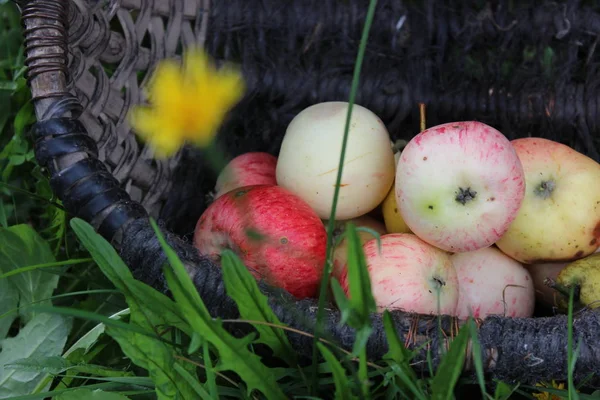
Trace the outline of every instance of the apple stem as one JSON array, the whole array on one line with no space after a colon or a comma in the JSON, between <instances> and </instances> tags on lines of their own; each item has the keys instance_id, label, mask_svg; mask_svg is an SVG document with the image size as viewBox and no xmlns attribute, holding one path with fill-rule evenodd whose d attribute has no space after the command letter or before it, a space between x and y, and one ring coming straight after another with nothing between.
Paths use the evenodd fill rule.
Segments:
<instances>
[{"instance_id":1,"label":"apple stem","mask_svg":"<svg viewBox=\"0 0 600 400\"><path fill-rule=\"evenodd\" d=\"M571 289L571 287L566 286L557 282L553 279L548 277L544 279L543 283L547 286L556 291L564 297L569 298ZM583 306L579 300L580 296L580 290L581 288L579 284L576 284L573 286L574 290L574 306L577 306L579 308Z\"/></svg>"},{"instance_id":2,"label":"apple stem","mask_svg":"<svg viewBox=\"0 0 600 400\"><path fill-rule=\"evenodd\" d=\"M426 131L426 105L423 103L419 103L420 121L420 130L422 133L425 129Z\"/></svg>"}]
</instances>

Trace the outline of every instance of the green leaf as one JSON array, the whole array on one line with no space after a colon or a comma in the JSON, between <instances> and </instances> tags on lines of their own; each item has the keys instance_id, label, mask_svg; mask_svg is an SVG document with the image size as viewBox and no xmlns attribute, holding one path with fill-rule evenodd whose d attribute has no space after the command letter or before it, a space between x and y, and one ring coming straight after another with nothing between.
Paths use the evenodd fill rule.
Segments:
<instances>
[{"instance_id":1,"label":"green leaf","mask_svg":"<svg viewBox=\"0 0 600 400\"><path fill-rule=\"evenodd\" d=\"M422 400L426 399L425 394L417 387L418 378L415 372L410 365L410 361L414 355L401 343L396 330L389 310L384 310L383 317L384 328L389 349L387 353L383 356L383 360L393 361L393 367L392 369L399 381L397 384L403 392L409 391L418 399Z\"/></svg>"},{"instance_id":2,"label":"green leaf","mask_svg":"<svg viewBox=\"0 0 600 400\"><path fill-rule=\"evenodd\" d=\"M347 270L349 294L349 300L352 307L355 311L360 319L361 325L370 325L370 315L376 311L376 304L371 289L370 276L367 267L361 240L353 223L348 223L346 229L347 229L348 249L348 259Z\"/></svg>"},{"instance_id":3,"label":"green leaf","mask_svg":"<svg viewBox=\"0 0 600 400\"><path fill-rule=\"evenodd\" d=\"M175 353L173 348L169 348L166 344L139 333L111 326L106 327L106 333L118 342L123 353L137 365L147 370L155 384L158 399L171 399L175 398L186 399L195 399L195 392L191 386L184 380L178 379L177 375L173 370L174 364L180 364L182 363L174 358Z\"/></svg>"},{"instance_id":4,"label":"green leaf","mask_svg":"<svg viewBox=\"0 0 600 400\"><path fill-rule=\"evenodd\" d=\"M242 262L237 255L230 250L224 250L221 255L221 265L223 272L223 279L227 293L237 304L241 317L246 320L266 322L272 324L285 326L280 321L269 306L267 298L260 290L256 281ZM259 334L259 338L255 341L265 344L271 348L276 356L280 357L290 365L296 364L296 358L293 350L283 329L261 324L253 324Z\"/></svg>"},{"instance_id":5,"label":"green leaf","mask_svg":"<svg viewBox=\"0 0 600 400\"><path fill-rule=\"evenodd\" d=\"M47 242L29 225L22 224L12 226L8 228L0 228L0 273L8 273L16 269L32 265L37 265L57 262ZM10 284L14 286L19 294L19 300L20 314L26 323L34 317L34 311L24 306L36 302L43 304L52 304L49 300L41 301L51 296L58 283L59 275L36 269L7 278Z\"/></svg>"},{"instance_id":6,"label":"green leaf","mask_svg":"<svg viewBox=\"0 0 600 400\"><path fill-rule=\"evenodd\" d=\"M70 221L70 225L77 236L102 271L111 281L126 297L127 302L130 307L133 320L141 313L151 325L164 325L176 327L191 336L191 330L181 311L172 300L153 288L134 278L129 269L109 242L96 232L90 224L80 218L74 218Z\"/></svg>"},{"instance_id":7,"label":"green leaf","mask_svg":"<svg viewBox=\"0 0 600 400\"><path fill-rule=\"evenodd\" d=\"M0 316L3 316L0 319L0 340L5 338L13 322L17 317L18 314L17 309L19 298L19 293L10 283L7 279L0 279Z\"/></svg>"},{"instance_id":8,"label":"green leaf","mask_svg":"<svg viewBox=\"0 0 600 400\"><path fill-rule=\"evenodd\" d=\"M214 370L212 361L208 342L204 341L203 344L203 360L205 365L206 379L206 383L209 389L210 394L214 399L218 394L217 390L216 377Z\"/></svg>"},{"instance_id":9,"label":"green leaf","mask_svg":"<svg viewBox=\"0 0 600 400\"><path fill-rule=\"evenodd\" d=\"M195 377L194 377L186 370L179 364L175 364L174 367L175 371L185 380L187 381L189 385L193 388L200 398L204 400L210 400L216 398L215 395L211 396Z\"/></svg>"},{"instance_id":10,"label":"green leaf","mask_svg":"<svg viewBox=\"0 0 600 400\"><path fill-rule=\"evenodd\" d=\"M463 325L459 331L458 335L452 341L449 349L447 353L443 355L435 375L431 381L432 399L443 399L447 400L452 399L455 386L462 372L463 368L468 341L470 332L467 325Z\"/></svg>"},{"instance_id":11,"label":"green leaf","mask_svg":"<svg viewBox=\"0 0 600 400\"><path fill-rule=\"evenodd\" d=\"M286 398L269 368L262 364L259 357L250 351L247 347L252 338L248 336L241 339L235 338L224 329L219 321L212 318L192 282L183 264L176 254L166 242L155 222L150 220L171 267L165 267L164 272L169 287L177 303L181 308L188 322L194 330L211 343L219 353L219 363L215 369L222 371L231 370L238 374L246 385L248 394L255 389L261 391L268 399L282 399Z\"/></svg>"},{"instance_id":12,"label":"green leaf","mask_svg":"<svg viewBox=\"0 0 600 400\"><path fill-rule=\"evenodd\" d=\"M7 228L8 226L8 219L6 209L3 201L0 197L0 226L3 228Z\"/></svg>"},{"instance_id":13,"label":"green leaf","mask_svg":"<svg viewBox=\"0 0 600 400\"><path fill-rule=\"evenodd\" d=\"M466 324L469 330L474 363L476 375L481 392L484 398L489 398L489 394L487 394L484 375L484 371L482 357L482 352L480 343L478 339L477 332L477 328L473 319L470 316Z\"/></svg>"},{"instance_id":14,"label":"green leaf","mask_svg":"<svg viewBox=\"0 0 600 400\"><path fill-rule=\"evenodd\" d=\"M501 381L497 381L497 384L495 390L494 396L494 400L508 400L518 387L518 384L513 387L512 387L505 383Z\"/></svg>"},{"instance_id":15,"label":"green leaf","mask_svg":"<svg viewBox=\"0 0 600 400\"><path fill-rule=\"evenodd\" d=\"M79 389L63 393L53 397L52 400L79 400L83 399L90 400L127 400L130 398L118 393L104 391L100 389L91 390L91 389L82 388Z\"/></svg>"},{"instance_id":16,"label":"green leaf","mask_svg":"<svg viewBox=\"0 0 600 400\"><path fill-rule=\"evenodd\" d=\"M29 394L43 377L43 373L34 371L29 372L10 369L7 365L17 360L25 358L47 357L61 355L71 327L71 320L60 315L48 314L36 314L20 331L14 338L5 339L2 343L2 351L0 355L0 398Z\"/></svg>"},{"instance_id":17,"label":"green leaf","mask_svg":"<svg viewBox=\"0 0 600 400\"><path fill-rule=\"evenodd\" d=\"M39 372L52 375L56 375L68 371L106 377L135 376L132 372L113 369L99 365L80 363L75 363L63 357L57 356L43 357L31 357L14 361L6 365L7 368L20 371Z\"/></svg>"},{"instance_id":18,"label":"green leaf","mask_svg":"<svg viewBox=\"0 0 600 400\"><path fill-rule=\"evenodd\" d=\"M335 387L335 399L338 400L352 399L357 398L350 392L350 385L348 377L346 374L344 369L340 363L334 355L326 346L319 342L317 345L325 360L329 365L332 371Z\"/></svg>"}]
</instances>

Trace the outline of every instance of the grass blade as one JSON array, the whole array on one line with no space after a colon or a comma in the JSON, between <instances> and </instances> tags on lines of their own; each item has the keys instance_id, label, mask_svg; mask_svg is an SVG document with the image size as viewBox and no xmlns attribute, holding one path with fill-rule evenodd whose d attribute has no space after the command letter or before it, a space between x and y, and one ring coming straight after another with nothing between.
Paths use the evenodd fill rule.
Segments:
<instances>
[{"instance_id":1,"label":"grass blade","mask_svg":"<svg viewBox=\"0 0 600 400\"><path fill-rule=\"evenodd\" d=\"M438 399L449 400L453 398L454 389L463 370L464 363L469 336L469 329L463 325L456 337L452 341L448 352L444 354L435 375L431 381L432 399Z\"/></svg>"},{"instance_id":2,"label":"grass blade","mask_svg":"<svg viewBox=\"0 0 600 400\"><path fill-rule=\"evenodd\" d=\"M336 211L340 188L347 144L352 111L358 89L360 75L369 35L370 30L374 16L377 0L370 0L360 41L354 69L349 98L349 105L341 148L340 160L339 161L331 213L327 228L327 242L326 251L327 259L321 283L316 319L316 327L313 341L312 362L312 376L311 395L314 395L318 385L318 361L317 363L318 349L317 345L319 342L322 322L325 303L325 299L329 283L332 252L333 232L335 228Z\"/></svg>"}]
</instances>

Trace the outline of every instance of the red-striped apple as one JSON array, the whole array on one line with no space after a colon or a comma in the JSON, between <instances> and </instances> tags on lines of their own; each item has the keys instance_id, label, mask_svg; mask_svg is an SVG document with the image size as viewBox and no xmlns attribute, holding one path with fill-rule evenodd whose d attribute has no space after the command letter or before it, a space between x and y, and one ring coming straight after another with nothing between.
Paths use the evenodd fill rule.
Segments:
<instances>
[{"instance_id":1,"label":"red-striped apple","mask_svg":"<svg viewBox=\"0 0 600 400\"><path fill-rule=\"evenodd\" d=\"M398 309L423 314L432 314L453 315L457 306L459 288L456 274L448 253L425 242L412 233L394 233L381 236L381 253L375 238L366 242L363 247L372 289L378 311ZM340 284L344 292L348 295L347 267L341 274Z\"/></svg>"},{"instance_id":2,"label":"red-striped apple","mask_svg":"<svg viewBox=\"0 0 600 400\"><path fill-rule=\"evenodd\" d=\"M253 185L276 185L276 180L275 173L277 161L277 157L265 152L246 152L232 159L218 175L215 186L215 199L225 193L238 188Z\"/></svg>"},{"instance_id":3,"label":"red-striped apple","mask_svg":"<svg viewBox=\"0 0 600 400\"><path fill-rule=\"evenodd\" d=\"M525 190L524 172L519 159L509 140L501 133L492 127L477 121L449 122L424 130L411 139L402 151L398 164L395 183L397 204L404 219L411 231L428 243L450 252L472 251L492 245L504 234L516 216L523 199Z\"/></svg>"},{"instance_id":4,"label":"red-striped apple","mask_svg":"<svg viewBox=\"0 0 600 400\"><path fill-rule=\"evenodd\" d=\"M284 289L299 298L314 297L317 293L326 257L326 230L321 220L306 202L284 188L274 185L255 185L241 188L225 193L208 206L198 221L195 229L194 244L200 251L218 261L223 249L228 248L235 251L256 279L263 279L270 284Z\"/></svg>"},{"instance_id":5,"label":"red-striped apple","mask_svg":"<svg viewBox=\"0 0 600 400\"><path fill-rule=\"evenodd\" d=\"M508 230L496 244L504 252L515 259L528 264L551 262L570 262L592 254L600 245L600 164L592 159L566 145L551 140L533 137L512 140L512 144L521 160L525 173L527 189L525 198L516 218L512 223Z\"/></svg>"},{"instance_id":6,"label":"red-striped apple","mask_svg":"<svg viewBox=\"0 0 600 400\"><path fill-rule=\"evenodd\" d=\"M386 230L383 223L367 215L348 220L336 221L336 227L333 234L337 244L334 249L333 260L332 276L339 280L342 269L345 267L347 261L348 245L348 241L346 237L339 238L345 231L346 225L351 221L357 228L362 227L368 228L382 235L386 234ZM371 232L363 231L357 231L358 236L362 244L363 244L375 237ZM329 222L325 221L323 222L326 224Z\"/></svg>"},{"instance_id":7,"label":"red-striped apple","mask_svg":"<svg viewBox=\"0 0 600 400\"><path fill-rule=\"evenodd\" d=\"M488 247L469 252L456 253L450 256L458 278L459 296L456 314L460 319L465 319L471 316L475 318L484 318L490 315L501 315L509 317L531 317L534 311L535 303L535 292L531 275L522 264L506 255L494 247Z\"/></svg>"}]
</instances>

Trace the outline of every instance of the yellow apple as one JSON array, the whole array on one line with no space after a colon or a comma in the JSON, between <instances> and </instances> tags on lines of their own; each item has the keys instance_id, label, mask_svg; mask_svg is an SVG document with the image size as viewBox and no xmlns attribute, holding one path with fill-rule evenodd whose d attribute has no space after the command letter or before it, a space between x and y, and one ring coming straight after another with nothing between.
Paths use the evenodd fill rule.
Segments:
<instances>
[{"instance_id":1,"label":"yellow apple","mask_svg":"<svg viewBox=\"0 0 600 400\"><path fill-rule=\"evenodd\" d=\"M400 213L399 207L397 205L395 194L395 183L393 183L391 188L381 205L381 209L386 230L389 233L412 233L410 229L406 224ZM400 151L395 153L395 165L397 166L400 155Z\"/></svg>"},{"instance_id":2,"label":"yellow apple","mask_svg":"<svg viewBox=\"0 0 600 400\"><path fill-rule=\"evenodd\" d=\"M511 142L521 161L525 175L526 187L526 194L516 217L502 237L495 243L504 253L521 262L529 264L555 262L570 262L592 254L600 245L600 164L590 158L566 145L547 139L532 137L516 139Z\"/></svg>"}]
</instances>

